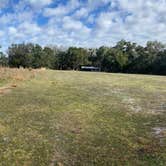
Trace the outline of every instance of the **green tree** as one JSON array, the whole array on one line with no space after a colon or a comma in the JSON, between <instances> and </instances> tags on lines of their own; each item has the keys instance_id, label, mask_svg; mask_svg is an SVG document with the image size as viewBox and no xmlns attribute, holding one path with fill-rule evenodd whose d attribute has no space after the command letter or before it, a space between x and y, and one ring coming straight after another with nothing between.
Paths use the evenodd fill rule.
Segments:
<instances>
[{"instance_id":1,"label":"green tree","mask_svg":"<svg viewBox=\"0 0 166 166\"><path fill-rule=\"evenodd\" d=\"M31 60L30 58L32 57L26 55L29 55L29 51L27 45L26 46L23 42L23 44L12 44L10 48L9 46L8 52L9 60L9 66L12 67L29 67L30 64L29 64Z\"/></svg>"},{"instance_id":2,"label":"green tree","mask_svg":"<svg viewBox=\"0 0 166 166\"><path fill-rule=\"evenodd\" d=\"M59 51L57 55L57 64L56 62L57 69L64 70L66 70L68 67L68 62L67 53L64 51Z\"/></svg>"},{"instance_id":3,"label":"green tree","mask_svg":"<svg viewBox=\"0 0 166 166\"><path fill-rule=\"evenodd\" d=\"M151 71L155 74L157 74L166 75L166 50L159 52L155 60L152 65L153 71Z\"/></svg>"},{"instance_id":4,"label":"green tree","mask_svg":"<svg viewBox=\"0 0 166 166\"><path fill-rule=\"evenodd\" d=\"M43 50L43 53L41 58L42 62L41 66L42 64L42 66L47 68L54 69L54 66L56 59L55 55L54 57L54 52L51 48L47 47L46 46Z\"/></svg>"},{"instance_id":5,"label":"green tree","mask_svg":"<svg viewBox=\"0 0 166 166\"><path fill-rule=\"evenodd\" d=\"M3 54L4 53L0 51L0 66L8 66L8 58ZM0 47L1 49L1 45Z\"/></svg>"},{"instance_id":6,"label":"green tree","mask_svg":"<svg viewBox=\"0 0 166 166\"><path fill-rule=\"evenodd\" d=\"M43 61L42 63L43 59L42 58L43 54L43 50L41 46L37 44L35 45L34 45L31 53L32 59L32 67L34 68L38 68L43 67L42 64L43 66Z\"/></svg>"},{"instance_id":7,"label":"green tree","mask_svg":"<svg viewBox=\"0 0 166 166\"><path fill-rule=\"evenodd\" d=\"M82 48L70 47L67 52L66 57L67 55L66 59L67 57L67 66L71 69L75 70L79 70L81 65L85 65L89 63L88 60L88 54L87 50L86 50Z\"/></svg>"}]
</instances>

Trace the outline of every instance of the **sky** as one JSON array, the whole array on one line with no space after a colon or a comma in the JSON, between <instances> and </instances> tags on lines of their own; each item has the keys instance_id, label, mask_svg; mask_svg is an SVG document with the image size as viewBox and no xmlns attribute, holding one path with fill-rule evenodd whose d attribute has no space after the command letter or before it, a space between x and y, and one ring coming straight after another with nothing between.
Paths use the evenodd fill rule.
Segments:
<instances>
[{"instance_id":1,"label":"sky","mask_svg":"<svg viewBox=\"0 0 166 166\"><path fill-rule=\"evenodd\" d=\"M46 45L69 46L93 47L106 46L112 46L118 41L122 39L143 45L150 40L152 41L157 40L166 43L166 0L0 0L0 41L1 49L4 50L13 43L23 43L21 42L29 43L29 42L41 44L42 46Z\"/></svg>"}]
</instances>

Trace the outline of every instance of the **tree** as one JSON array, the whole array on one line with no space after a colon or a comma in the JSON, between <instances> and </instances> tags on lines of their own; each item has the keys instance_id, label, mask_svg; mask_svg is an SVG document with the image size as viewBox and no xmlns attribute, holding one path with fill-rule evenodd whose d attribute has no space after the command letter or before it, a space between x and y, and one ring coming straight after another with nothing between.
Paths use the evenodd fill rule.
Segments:
<instances>
[{"instance_id":1,"label":"tree","mask_svg":"<svg viewBox=\"0 0 166 166\"><path fill-rule=\"evenodd\" d=\"M37 68L44 67L43 64L42 60L43 61L42 57L43 55L43 50L41 46L37 44L35 45L34 45L31 53L32 59L32 66L33 68Z\"/></svg>"},{"instance_id":2,"label":"tree","mask_svg":"<svg viewBox=\"0 0 166 166\"><path fill-rule=\"evenodd\" d=\"M58 68L58 69L63 70L67 70L68 68L68 63L67 52L63 51L59 51L57 55L57 64L56 64Z\"/></svg>"},{"instance_id":3,"label":"tree","mask_svg":"<svg viewBox=\"0 0 166 166\"><path fill-rule=\"evenodd\" d=\"M23 44L12 44L10 48L9 46L8 52L9 60L9 66L12 67L18 67L18 68L22 66L23 67L29 67L29 64L31 60L30 58L32 57L26 55L29 55L29 51L27 45L26 46L23 42Z\"/></svg>"},{"instance_id":4,"label":"tree","mask_svg":"<svg viewBox=\"0 0 166 166\"><path fill-rule=\"evenodd\" d=\"M166 68L166 46L161 43L156 41L148 42L145 47L124 40L120 40L114 47L107 47L103 46L97 49L89 49L73 47L69 47L68 49L60 49L57 47L44 47L44 49L39 45L30 43L26 44L22 43L23 44L13 44L9 47L8 52L8 58L3 55L5 54L0 53L0 65L5 65L9 64L10 67L28 67L37 68L44 67L54 69L58 69L65 70L70 69L75 70L79 70L81 65L92 65L98 67L103 71L110 72L136 73L151 74L165 74Z\"/></svg>"},{"instance_id":5,"label":"tree","mask_svg":"<svg viewBox=\"0 0 166 166\"><path fill-rule=\"evenodd\" d=\"M147 73L152 74L155 69L154 67L155 67L154 65L156 61L157 58L158 60L158 57L157 56L164 51L165 47L166 46L161 43L157 41L148 41L145 48L144 55L143 59L145 63L144 65L144 69L147 69L143 71L145 72L143 73Z\"/></svg>"},{"instance_id":6,"label":"tree","mask_svg":"<svg viewBox=\"0 0 166 166\"><path fill-rule=\"evenodd\" d=\"M152 65L153 71L151 71L155 74L157 74L166 75L166 50L159 52L155 60Z\"/></svg>"},{"instance_id":7,"label":"tree","mask_svg":"<svg viewBox=\"0 0 166 166\"><path fill-rule=\"evenodd\" d=\"M115 67L116 69L115 64L116 66L115 59L115 53L113 48L103 48L103 54L104 52L101 66L102 67L102 71L111 72L116 72Z\"/></svg>"},{"instance_id":8,"label":"tree","mask_svg":"<svg viewBox=\"0 0 166 166\"><path fill-rule=\"evenodd\" d=\"M95 66L101 67L100 68L101 71L105 71L104 60L105 62L106 55L109 49L108 47L103 46L99 48L96 53L96 61Z\"/></svg>"},{"instance_id":9,"label":"tree","mask_svg":"<svg viewBox=\"0 0 166 166\"><path fill-rule=\"evenodd\" d=\"M131 63L129 62L133 60L130 60L133 58L133 54L132 53L133 47L132 47L133 45L131 43L124 40L120 40L122 41L119 41L115 47L114 47L116 54L115 58L118 65L119 70L120 72L124 72L127 70L127 66Z\"/></svg>"},{"instance_id":10,"label":"tree","mask_svg":"<svg viewBox=\"0 0 166 166\"><path fill-rule=\"evenodd\" d=\"M4 53L0 51L0 66L8 66L8 58L3 54ZM1 45L0 47L1 49Z\"/></svg>"},{"instance_id":11,"label":"tree","mask_svg":"<svg viewBox=\"0 0 166 166\"><path fill-rule=\"evenodd\" d=\"M88 55L87 50L86 50L83 48L70 47L68 50L66 56L67 54L67 64L69 68L75 70L79 70L81 65L85 65L88 64Z\"/></svg>"},{"instance_id":12,"label":"tree","mask_svg":"<svg viewBox=\"0 0 166 166\"><path fill-rule=\"evenodd\" d=\"M55 58L54 53L52 49L48 47L46 47L43 49L43 53L41 57L42 63L41 65L44 67L52 69L54 69L54 65L56 60L56 56Z\"/></svg>"}]
</instances>

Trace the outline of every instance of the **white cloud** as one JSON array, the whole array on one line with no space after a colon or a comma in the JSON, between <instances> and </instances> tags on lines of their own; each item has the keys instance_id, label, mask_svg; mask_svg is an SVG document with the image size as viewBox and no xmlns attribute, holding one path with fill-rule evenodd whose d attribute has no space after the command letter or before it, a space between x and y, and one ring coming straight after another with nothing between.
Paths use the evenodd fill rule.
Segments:
<instances>
[{"instance_id":1,"label":"white cloud","mask_svg":"<svg viewBox=\"0 0 166 166\"><path fill-rule=\"evenodd\" d=\"M62 14L62 16L67 14L69 11L69 9L64 6L60 6L62 5L58 6L57 8L45 8L44 12L44 16L48 17L57 16L61 16Z\"/></svg>"},{"instance_id":2,"label":"white cloud","mask_svg":"<svg viewBox=\"0 0 166 166\"><path fill-rule=\"evenodd\" d=\"M166 0L116 0L86 0L88 2L76 0L68 0L66 4L60 3L54 6L48 6L57 0L22 0L18 4L13 6L14 13L10 12L10 13L1 14L0 19L0 31L1 41L0 45L4 45L6 46L14 42L36 42L43 45L46 44L54 44L68 46L72 45L93 47L103 45L111 45L119 40L124 39L136 42L143 44L147 42L147 40L158 40L166 43L166 12L165 8L166 4ZM47 21L44 25L39 25L38 20L39 22L38 15L42 15L46 17ZM0 8L5 7L3 3L8 1L0 0Z\"/></svg>"},{"instance_id":3,"label":"white cloud","mask_svg":"<svg viewBox=\"0 0 166 166\"><path fill-rule=\"evenodd\" d=\"M17 33L17 29L14 27L9 27L9 35L11 35L15 36Z\"/></svg>"},{"instance_id":4,"label":"white cloud","mask_svg":"<svg viewBox=\"0 0 166 166\"><path fill-rule=\"evenodd\" d=\"M69 30L81 30L81 29L83 26L81 22L80 21L76 21L67 16L68 17L64 17L63 22L63 28Z\"/></svg>"},{"instance_id":5,"label":"white cloud","mask_svg":"<svg viewBox=\"0 0 166 166\"><path fill-rule=\"evenodd\" d=\"M77 18L87 17L89 13L88 9L83 7L84 8L79 9L75 12L74 16Z\"/></svg>"},{"instance_id":6,"label":"white cloud","mask_svg":"<svg viewBox=\"0 0 166 166\"><path fill-rule=\"evenodd\" d=\"M131 0L114 0L113 3L113 7L119 8L119 10L112 10L112 6L108 12L102 12L96 20L96 24L95 31L98 38L97 40L102 40L103 37L105 40L108 35L111 41L113 41L122 39L122 38L140 43L140 44L144 44L148 40L159 40L165 42L166 42L166 37L165 39L166 34L164 29L166 28L166 19L165 14L166 16L166 10L164 9L166 5L166 1L164 0L154 1L156 0L146 0L148 1L138 0L133 1Z\"/></svg>"},{"instance_id":7,"label":"white cloud","mask_svg":"<svg viewBox=\"0 0 166 166\"><path fill-rule=\"evenodd\" d=\"M29 3L34 7L41 7L46 6L52 3L54 1L52 0L30 0L26 1Z\"/></svg>"},{"instance_id":8,"label":"white cloud","mask_svg":"<svg viewBox=\"0 0 166 166\"><path fill-rule=\"evenodd\" d=\"M19 32L23 33L27 35L35 35L41 32L41 28L37 25L35 23L25 22L21 24L18 26L18 28Z\"/></svg>"},{"instance_id":9,"label":"white cloud","mask_svg":"<svg viewBox=\"0 0 166 166\"><path fill-rule=\"evenodd\" d=\"M77 1L79 0L69 0L67 3L67 5L61 5L61 4L54 8L45 8L43 14L43 15L47 17L60 16L64 16L68 14L79 7L81 4Z\"/></svg>"},{"instance_id":10,"label":"white cloud","mask_svg":"<svg viewBox=\"0 0 166 166\"><path fill-rule=\"evenodd\" d=\"M88 2L87 7L92 10L93 10L99 7L106 5L110 2L112 1L110 0L88 0Z\"/></svg>"},{"instance_id":11,"label":"white cloud","mask_svg":"<svg viewBox=\"0 0 166 166\"><path fill-rule=\"evenodd\" d=\"M62 28L69 34L71 35L68 37L73 37L81 40L83 38L89 37L89 35L91 31L91 30L84 25L81 21L75 20L73 18L66 16L68 17L64 17L63 22Z\"/></svg>"}]
</instances>

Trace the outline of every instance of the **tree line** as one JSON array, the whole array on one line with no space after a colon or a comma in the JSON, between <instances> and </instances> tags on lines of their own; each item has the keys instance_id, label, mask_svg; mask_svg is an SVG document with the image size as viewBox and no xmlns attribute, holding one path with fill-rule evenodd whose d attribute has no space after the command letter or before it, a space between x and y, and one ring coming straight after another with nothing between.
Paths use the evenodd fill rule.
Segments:
<instances>
[{"instance_id":1,"label":"tree line","mask_svg":"<svg viewBox=\"0 0 166 166\"><path fill-rule=\"evenodd\" d=\"M38 44L27 43L17 44L13 44L9 47L7 52L7 56L0 52L0 65L3 66L15 67L34 68L39 68L44 67L52 69L65 70L80 70L80 66L92 66L99 67L101 71L108 72L134 73L145 74L153 74L166 75L166 46L160 42L156 41L151 41L147 42L146 46L137 45L136 43L129 42L124 40L120 40L114 47L109 47L103 46L99 48L86 48L70 47L67 49L62 49L55 47L50 47L46 46L44 48Z\"/></svg>"}]
</instances>

